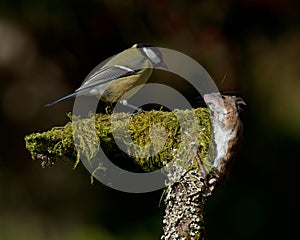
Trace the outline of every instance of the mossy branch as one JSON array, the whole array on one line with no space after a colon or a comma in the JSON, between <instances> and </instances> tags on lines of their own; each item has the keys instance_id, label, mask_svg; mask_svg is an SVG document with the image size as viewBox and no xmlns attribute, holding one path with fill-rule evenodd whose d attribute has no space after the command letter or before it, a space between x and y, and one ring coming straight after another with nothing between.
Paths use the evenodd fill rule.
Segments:
<instances>
[{"instance_id":1,"label":"mossy branch","mask_svg":"<svg viewBox=\"0 0 300 240\"><path fill-rule=\"evenodd\" d=\"M164 234L161 239L204 239L203 205L207 196L211 194L215 183L215 170L208 155L211 144L212 131L211 127L210 110L206 108L199 108L190 110L178 110L174 112L152 111L138 114L133 117L126 113L118 113L113 115L114 124L112 124L112 115L106 114L98 114L82 119L78 117L70 117L71 121L62 127L55 127L48 131L41 133L34 133L25 137L26 147L30 152L33 159L41 159L42 167L51 166L59 159L66 157L72 160L76 166L80 160L79 155L83 154L89 158L93 156L100 144L113 161L123 167L131 170L149 172L171 163L171 169L168 175L169 182L165 197L166 211L164 218ZM159 152L154 156L141 158L137 157L131 157L119 150L115 142L120 141L130 148L136 150L137 146L146 146L152 143L160 142L161 139L166 139ZM193 129L183 129L179 122L178 117L190 128L197 126L200 130L195 142L192 138ZM79 144L75 148L73 134L75 130L80 131ZM161 125L165 131L155 131L151 133L153 126ZM128 141L122 134L125 128L133 141ZM96 132L97 139L88 137L91 130ZM196 116L197 124L190 122L195 120L190 115ZM185 141L184 145L179 143Z\"/></svg>"},{"instance_id":2,"label":"mossy branch","mask_svg":"<svg viewBox=\"0 0 300 240\"><path fill-rule=\"evenodd\" d=\"M198 121L197 126L202 127L198 137L200 149L199 150L200 157L205 159L207 154L208 148L211 139L210 116L208 108L199 108L192 110L177 110L175 115L173 112L151 111L135 115L134 117L127 113L114 113L113 118L114 123L112 126L112 116L108 114L98 114L82 119L69 115L71 121L64 126L60 127L55 127L48 131L40 133L33 133L25 137L26 147L34 160L40 160L43 167L52 166L57 160L65 158L71 159L77 166L79 159L79 151L88 157L92 157L93 154L97 149L99 143L101 144L101 148L105 150L106 154L114 159L117 158L122 159L123 163L119 162L117 163L123 165L125 161L134 162L135 167L139 166L140 170L147 171L152 171L161 167L167 162L172 159L172 150L176 149L181 139L182 130L177 118L179 115L187 121L190 115L195 115ZM152 142L157 142L159 138L163 138L166 133L166 140L158 154L152 157L138 158L130 158L118 148L114 140L122 142L131 149L137 146L143 147L148 145ZM75 125L76 131L83 133L89 133L94 130L90 128L94 126L98 139L93 139L89 137L81 137L82 145L80 144L75 146L73 136L73 129ZM165 132L156 132L150 135L152 127L159 125L165 129ZM129 142L122 134L125 129L134 141Z\"/></svg>"}]
</instances>

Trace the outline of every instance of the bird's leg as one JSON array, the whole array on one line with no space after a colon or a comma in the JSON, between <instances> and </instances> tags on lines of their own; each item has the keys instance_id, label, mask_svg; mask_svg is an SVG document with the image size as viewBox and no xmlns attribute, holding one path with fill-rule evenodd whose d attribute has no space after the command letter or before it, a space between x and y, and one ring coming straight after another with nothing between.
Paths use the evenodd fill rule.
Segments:
<instances>
[{"instance_id":1,"label":"bird's leg","mask_svg":"<svg viewBox=\"0 0 300 240\"><path fill-rule=\"evenodd\" d=\"M118 102L121 102L119 103L125 106L127 106L137 111L138 112L134 113L135 114L133 115L138 114L142 112L147 112L141 109L143 108L141 108L137 107L128 103L129 102L125 99L122 100Z\"/></svg>"}]
</instances>

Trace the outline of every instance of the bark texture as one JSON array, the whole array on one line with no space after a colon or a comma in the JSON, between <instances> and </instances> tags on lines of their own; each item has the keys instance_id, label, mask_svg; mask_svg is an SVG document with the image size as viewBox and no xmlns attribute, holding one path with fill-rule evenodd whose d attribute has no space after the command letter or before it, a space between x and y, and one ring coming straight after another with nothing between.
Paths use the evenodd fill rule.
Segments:
<instances>
[{"instance_id":1,"label":"bark texture","mask_svg":"<svg viewBox=\"0 0 300 240\"><path fill-rule=\"evenodd\" d=\"M170 180L165 199L165 203L166 207L165 214L163 221L164 227L163 226L164 233L161 238L164 240L182 240L186 239L191 240L203 240L205 236L204 219L204 205L207 197L211 195L215 187L228 173L228 169L237 152L242 135L242 122L240 121L239 114L240 105L245 104L242 99L232 96L223 96L218 93L214 93L203 96L211 112L210 116L213 133L209 161L213 167L207 170L205 169L204 160L199 158L195 144L193 154L199 165L199 168L184 169L176 160L173 164L173 172L169 172L168 176ZM172 174L177 175L179 173L182 175L178 181L172 181ZM193 162L190 158L186 160L182 159L180 161ZM190 157L190 154L185 155Z\"/></svg>"}]
</instances>

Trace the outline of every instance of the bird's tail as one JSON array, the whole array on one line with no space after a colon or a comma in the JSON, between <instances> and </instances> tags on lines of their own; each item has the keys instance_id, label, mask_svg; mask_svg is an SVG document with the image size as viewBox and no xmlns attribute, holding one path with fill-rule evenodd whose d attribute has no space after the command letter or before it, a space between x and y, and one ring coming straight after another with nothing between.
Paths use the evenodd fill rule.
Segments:
<instances>
[{"instance_id":1,"label":"bird's tail","mask_svg":"<svg viewBox=\"0 0 300 240\"><path fill-rule=\"evenodd\" d=\"M78 95L78 92L73 92L75 93L72 93L56 100L49 103L44 106L48 106L46 107L51 106L60 102L74 97Z\"/></svg>"}]
</instances>

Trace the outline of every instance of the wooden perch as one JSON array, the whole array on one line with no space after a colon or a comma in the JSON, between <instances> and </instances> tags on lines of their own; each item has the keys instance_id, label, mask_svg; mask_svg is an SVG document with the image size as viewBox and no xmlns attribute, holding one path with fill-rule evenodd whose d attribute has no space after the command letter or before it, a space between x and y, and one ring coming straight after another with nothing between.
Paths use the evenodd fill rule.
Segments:
<instances>
[{"instance_id":1,"label":"wooden perch","mask_svg":"<svg viewBox=\"0 0 300 240\"><path fill-rule=\"evenodd\" d=\"M212 192L216 184L226 172L228 163L233 156L239 139L241 125L238 115L237 101L232 96L223 100L209 94L207 102L210 109L202 108L187 110L176 110L176 112L151 111L138 114L133 117L126 113L119 113L114 115L115 124L111 126L111 114L97 114L93 117L82 119L75 117L63 127L57 127L42 133L34 133L25 137L26 146L34 160L40 160L43 167L52 166L57 160L65 157L71 159L77 165L80 160L79 155L83 154L88 158L92 158L100 144L109 156L116 160L116 164L132 171L143 172L150 172L165 166L168 170L168 182L166 187L164 200L166 208L163 224L164 233L161 239L167 240L174 239L204 239L204 229L203 206L207 198ZM156 155L144 158L130 157L121 151L115 143L114 139L129 144L120 135L112 133L124 128L124 119L128 119L128 131L135 145L146 146L152 141L161 137L159 132L149 137L152 125L160 125L165 129L166 143ZM91 131L88 126L94 124L98 138L96 142L83 135L79 147L74 147L73 132L74 126L87 132ZM188 121L190 115L197 116L196 126L200 128L199 134L195 137L192 131L182 128L179 123L177 117L181 116L189 127L194 125ZM216 107L216 103L220 100L224 101L223 109ZM222 138L216 141L215 137L221 135L226 132L226 139ZM94 141L87 145L87 141ZM211 107L209 103L215 105ZM229 119L233 124L229 124Z\"/></svg>"},{"instance_id":2,"label":"wooden perch","mask_svg":"<svg viewBox=\"0 0 300 240\"><path fill-rule=\"evenodd\" d=\"M211 195L217 183L228 174L228 169L232 160L233 160L237 151L242 135L242 124L239 117L239 106L244 103L242 99L232 96L222 96L218 93L204 95L204 99L211 112L210 116L213 135L212 138L213 147L209 153L208 159L212 166L210 171L206 172L202 169L183 169L180 164L173 163L174 173L180 172L181 177L179 181L174 181L169 184L166 195L165 200L166 207L165 214L163 221L164 225L164 233L161 239L166 240L180 240L184 239L195 240L203 240L205 234L203 212L204 204L208 196ZM193 156L204 164L205 160L202 156L198 156L195 150ZM172 179L172 173L167 178Z\"/></svg>"},{"instance_id":3,"label":"wooden perch","mask_svg":"<svg viewBox=\"0 0 300 240\"><path fill-rule=\"evenodd\" d=\"M122 158L122 161L129 161L133 162L145 172L153 171L162 167L165 162L169 161L172 157L172 149L176 149L176 147L181 140L181 129L178 120L176 116L181 116L187 119L189 115L193 115L197 117L198 121L197 126L201 126L202 130L198 137L201 147L198 151L203 158L207 155L211 134L209 111L206 107L192 110L177 110L176 115L172 112L155 111L151 111L135 115L134 117L127 113L118 113L114 114L114 124L111 128L111 115L107 114L97 114L93 117L85 118L73 117L69 114L71 121L64 126L60 127L55 127L48 131L40 133L33 133L25 137L26 147L29 151L33 159L41 161L42 166L52 166L58 159L67 158L71 159L74 163L78 164L78 150L88 158L92 157L93 153L97 151L97 144L101 144L102 149L105 149L106 153L113 158L116 157ZM160 125L165 129L167 136L165 143L163 147L156 156L151 157L147 157L143 159L137 158L131 158L121 151L115 143L114 138L129 146L128 148L132 147L130 142L127 142L122 135L112 133L124 131L125 126L124 121L128 122L128 132L136 145L147 146L151 141L149 134L150 130L153 125ZM96 133L99 139L97 143L88 142L93 140L89 138L82 139L82 144L76 148L74 144L73 133L73 128L81 129L83 133L88 133L92 131L90 128L91 124L95 125ZM161 137L156 134L156 138ZM89 148L94 145L94 149Z\"/></svg>"}]
</instances>

